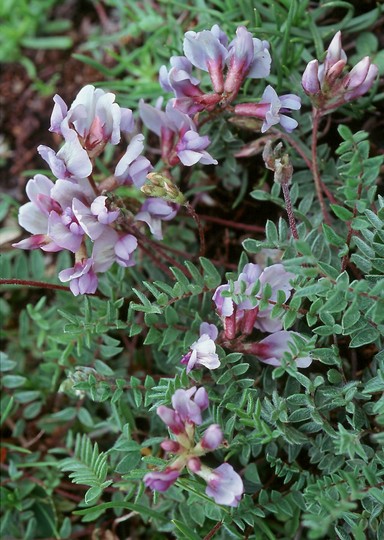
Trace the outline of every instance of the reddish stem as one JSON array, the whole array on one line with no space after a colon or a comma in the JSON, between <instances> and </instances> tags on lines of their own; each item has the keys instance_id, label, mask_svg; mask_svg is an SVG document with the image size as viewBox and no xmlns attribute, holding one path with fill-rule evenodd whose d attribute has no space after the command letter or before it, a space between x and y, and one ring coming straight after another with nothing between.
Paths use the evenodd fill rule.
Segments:
<instances>
[{"instance_id":1,"label":"reddish stem","mask_svg":"<svg viewBox=\"0 0 384 540\"><path fill-rule=\"evenodd\" d=\"M220 224L226 226L230 228L241 229L246 231L255 232L259 232L264 233L266 229L262 226L258 226L241 223L235 222L228 220L211 216L205 215L199 215L200 219L204 221L207 221Z\"/></svg>"},{"instance_id":2,"label":"reddish stem","mask_svg":"<svg viewBox=\"0 0 384 540\"><path fill-rule=\"evenodd\" d=\"M192 206L187 202L185 206L188 213L189 213L196 223L198 228L199 233L200 247L200 256L203 256L205 252L205 242L204 229L201 223L200 219L198 215Z\"/></svg>"},{"instance_id":3,"label":"reddish stem","mask_svg":"<svg viewBox=\"0 0 384 540\"><path fill-rule=\"evenodd\" d=\"M55 290L62 290L70 292L70 288L66 286L58 285L44 282L28 280L14 279L6 279L0 278L0 285L19 285L33 287L43 288Z\"/></svg>"},{"instance_id":4,"label":"reddish stem","mask_svg":"<svg viewBox=\"0 0 384 540\"><path fill-rule=\"evenodd\" d=\"M223 523L223 522L219 521L221 522L217 522L215 525L211 530L204 538L203 540L211 540L218 530L222 527Z\"/></svg>"},{"instance_id":5,"label":"reddish stem","mask_svg":"<svg viewBox=\"0 0 384 540\"><path fill-rule=\"evenodd\" d=\"M286 209L288 217L289 224L292 235L296 240L299 239L294 216L293 213L292 205L290 197L289 188L287 184L286 183L282 183L282 189L286 206Z\"/></svg>"}]
</instances>

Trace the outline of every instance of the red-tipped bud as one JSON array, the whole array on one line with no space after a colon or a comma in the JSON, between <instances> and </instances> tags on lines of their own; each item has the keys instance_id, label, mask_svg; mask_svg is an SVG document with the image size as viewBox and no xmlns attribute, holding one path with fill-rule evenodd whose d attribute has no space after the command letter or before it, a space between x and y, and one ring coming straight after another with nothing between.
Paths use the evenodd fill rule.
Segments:
<instances>
[{"instance_id":1,"label":"red-tipped bud","mask_svg":"<svg viewBox=\"0 0 384 540\"><path fill-rule=\"evenodd\" d=\"M324 73L325 80L328 85L330 86L341 76L346 64L346 60L340 60L334 64L331 68Z\"/></svg>"},{"instance_id":2,"label":"red-tipped bud","mask_svg":"<svg viewBox=\"0 0 384 540\"><path fill-rule=\"evenodd\" d=\"M201 463L198 457L193 457L188 460L187 465L188 468L191 472L196 473L200 471L201 469Z\"/></svg>"},{"instance_id":3,"label":"red-tipped bud","mask_svg":"<svg viewBox=\"0 0 384 540\"><path fill-rule=\"evenodd\" d=\"M171 439L166 439L160 444L161 448L167 452L174 453L178 453L181 447L181 446L177 441L169 440Z\"/></svg>"}]
</instances>

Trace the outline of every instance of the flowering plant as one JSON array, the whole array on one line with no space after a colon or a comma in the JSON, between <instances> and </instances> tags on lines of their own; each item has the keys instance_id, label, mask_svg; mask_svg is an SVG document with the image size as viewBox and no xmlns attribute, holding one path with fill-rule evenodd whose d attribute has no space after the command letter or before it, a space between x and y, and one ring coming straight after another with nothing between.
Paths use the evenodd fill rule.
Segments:
<instances>
[{"instance_id":1,"label":"flowering plant","mask_svg":"<svg viewBox=\"0 0 384 540\"><path fill-rule=\"evenodd\" d=\"M20 205L17 223L31 235L13 242L9 260L30 261L35 275L3 277L2 285L48 288L48 294L37 301L28 295L27 307L19 306L21 355L11 334L3 360L6 422L12 437L5 447L6 493L13 536L38 537L38 515L49 515L46 537L68 538L83 535L78 516L116 538L136 534L141 537L220 538L380 538L381 532L383 458L381 429L383 422L382 378L384 201L377 191L383 156L370 154L368 135L340 124L366 110L375 114L380 56L366 56L349 69L342 41L348 43L349 34L320 26L320 36L328 48L312 60L312 42L292 8L284 12L287 26L252 28L249 17L232 16L183 25L183 37L171 35L173 56L164 64L164 48L156 56L156 91L146 92L144 66L138 91L126 95L118 81L83 85L67 103L58 93L54 96L49 128L59 149L39 144L37 151L50 170L36 171L26 184L27 201ZM12 504L7 485L19 496L23 479L38 502ZM34 516L26 535L24 514L17 518L15 508ZM73 495L68 478L87 489ZM51 480L34 462L55 470ZM22 462L14 441L22 445L28 462ZM82 504L64 510L56 500ZM31 364L33 378L22 374ZM30 465L34 476L22 475ZM42 485L47 498L40 501ZM327 129L333 135L326 145Z\"/></svg>"}]
</instances>

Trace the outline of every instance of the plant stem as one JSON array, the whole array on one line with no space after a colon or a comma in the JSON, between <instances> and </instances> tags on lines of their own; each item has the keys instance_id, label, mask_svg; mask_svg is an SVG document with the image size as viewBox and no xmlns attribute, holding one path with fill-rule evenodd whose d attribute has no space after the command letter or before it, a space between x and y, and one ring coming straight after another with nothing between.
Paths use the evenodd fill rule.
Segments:
<instances>
[{"instance_id":1,"label":"plant stem","mask_svg":"<svg viewBox=\"0 0 384 540\"><path fill-rule=\"evenodd\" d=\"M12 279L6 279L0 278L0 285L18 285L30 287L35 287L44 289L59 290L67 292L71 292L70 288L67 286L60 285L44 282L30 280ZM88 296L96 296L104 298L104 294L97 292L88 294Z\"/></svg>"},{"instance_id":2,"label":"plant stem","mask_svg":"<svg viewBox=\"0 0 384 540\"><path fill-rule=\"evenodd\" d=\"M203 215L199 215L200 220L207 221L220 224L226 226L230 228L239 229L246 231L254 232L258 232L265 233L265 226L258 226L241 223L235 222L212 216L207 215Z\"/></svg>"},{"instance_id":3,"label":"plant stem","mask_svg":"<svg viewBox=\"0 0 384 540\"><path fill-rule=\"evenodd\" d=\"M15 279L4 279L0 278L0 285L19 285L33 287L43 288L55 290L59 290L70 291L70 288L66 286L58 285L44 282L27 280Z\"/></svg>"},{"instance_id":4,"label":"plant stem","mask_svg":"<svg viewBox=\"0 0 384 540\"><path fill-rule=\"evenodd\" d=\"M320 174L318 164L317 152L318 134L320 116L320 112L317 108L313 107L312 111L313 127L312 140L311 151L312 161L312 165L311 169L313 174L315 185L316 192L325 223L331 226L331 221L325 203L323 195L323 188Z\"/></svg>"},{"instance_id":5,"label":"plant stem","mask_svg":"<svg viewBox=\"0 0 384 540\"><path fill-rule=\"evenodd\" d=\"M211 530L204 538L203 540L210 540L222 526L223 524L223 522L219 521L221 522L217 522L213 528Z\"/></svg>"},{"instance_id":6,"label":"plant stem","mask_svg":"<svg viewBox=\"0 0 384 540\"><path fill-rule=\"evenodd\" d=\"M200 256L203 256L205 252L205 242L204 229L202 225L198 215L192 206L187 202L185 205L185 207L188 213L189 213L196 223L198 228L199 233L200 247Z\"/></svg>"},{"instance_id":7,"label":"plant stem","mask_svg":"<svg viewBox=\"0 0 384 540\"><path fill-rule=\"evenodd\" d=\"M296 240L299 239L298 233L297 231L296 224L292 208L292 205L290 197L289 188L287 184L286 183L282 183L282 189L286 206L286 210L288 217L289 224L292 235Z\"/></svg>"}]
</instances>

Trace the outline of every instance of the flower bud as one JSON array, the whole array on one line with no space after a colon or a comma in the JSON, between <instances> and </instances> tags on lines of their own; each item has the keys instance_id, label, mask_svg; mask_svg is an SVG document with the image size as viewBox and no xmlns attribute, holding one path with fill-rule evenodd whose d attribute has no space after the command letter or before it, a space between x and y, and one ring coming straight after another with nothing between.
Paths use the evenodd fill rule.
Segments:
<instances>
[{"instance_id":1,"label":"flower bud","mask_svg":"<svg viewBox=\"0 0 384 540\"><path fill-rule=\"evenodd\" d=\"M200 471L201 469L201 464L200 459L196 457L193 457L188 460L187 465L188 468L191 472L196 473Z\"/></svg>"},{"instance_id":2,"label":"flower bud","mask_svg":"<svg viewBox=\"0 0 384 540\"><path fill-rule=\"evenodd\" d=\"M221 429L218 424L213 424L208 427L203 436L200 442L202 448L209 450L214 450L218 448L221 444L223 440L223 434Z\"/></svg>"},{"instance_id":3,"label":"flower bud","mask_svg":"<svg viewBox=\"0 0 384 540\"><path fill-rule=\"evenodd\" d=\"M319 65L317 60L311 60L308 64L303 74L302 79L302 86L306 94L311 95L316 95L320 90L320 84L318 74Z\"/></svg>"},{"instance_id":4,"label":"flower bud","mask_svg":"<svg viewBox=\"0 0 384 540\"><path fill-rule=\"evenodd\" d=\"M181 434L185 432L185 427L184 423L180 418L178 414L173 410L165 406L159 406L157 409L157 414L173 433L177 434Z\"/></svg>"},{"instance_id":5,"label":"flower bud","mask_svg":"<svg viewBox=\"0 0 384 540\"><path fill-rule=\"evenodd\" d=\"M181 445L176 441L168 439L165 439L160 445L162 449L166 451L166 452L175 453L179 452Z\"/></svg>"},{"instance_id":6,"label":"flower bud","mask_svg":"<svg viewBox=\"0 0 384 540\"><path fill-rule=\"evenodd\" d=\"M168 201L182 205L186 203L186 200L184 196L175 184L168 178L158 173L148 173L147 178L150 182L141 187L142 192L149 196L162 198Z\"/></svg>"},{"instance_id":7,"label":"flower bud","mask_svg":"<svg viewBox=\"0 0 384 540\"><path fill-rule=\"evenodd\" d=\"M344 101L350 101L359 97L369 91L373 84L377 76L378 72L378 68L375 64L371 64L369 68L365 79L362 84L361 84L349 91L344 94Z\"/></svg>"}]
</instances>

